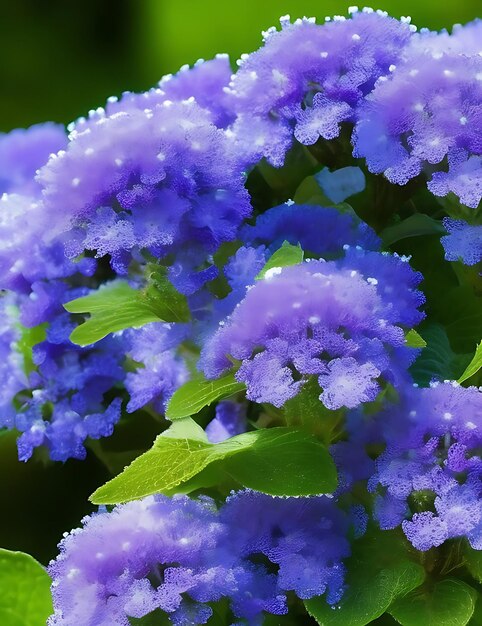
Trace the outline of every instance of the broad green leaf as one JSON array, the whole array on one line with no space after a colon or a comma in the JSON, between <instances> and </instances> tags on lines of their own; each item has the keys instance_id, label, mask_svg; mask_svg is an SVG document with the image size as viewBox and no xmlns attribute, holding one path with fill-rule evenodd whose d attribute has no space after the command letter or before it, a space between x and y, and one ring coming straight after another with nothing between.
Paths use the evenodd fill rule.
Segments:
<instances>
[{"instance_id":1,"label":"broad green leaf","mask_svg":"<svg viewBox=\"0 0 482 626\"><path fill-rule=\"evenodd\" d=\"M396 242L406 238L424 235L444 235L446 232L441 222L421 213L417 213L400 222L395 225L388 227L382 231L381 236L384 245L389 246Z\"/></svg>"},{"instance_id":2,"label":"broad green leaf","mask_svg":"<svg viewBox=\"0 0 482 626\"><path fill-rule=\"evenodd\" d=\"M444 301L440 303L440 310L439 314L440 320L444 325L451 344L454 350L459 353L472 353L475 345L479 342L482 335L482 298L475 295L473 289L468 286L461 286L453 289L445 295Z\"/></svg>"},{"instance_id":3,"label":"broad green leaf","mask_svg":"<svg viewBox=\"0 0 482 626\"><path fill-rule=\"evenodd\" d=\"M324 596L304 601L309 614L322 626L365 626L382 615L398 596L403 596L422 584L425 577L425 571L423 567L412 560L406 546L406 542L400 534L392 531L376 531L353 543L353 556L347 560L347 588L339 604L334 608L328 605Z\"/></svg>"},{"instance_id":4,"label":"broad green leaf","mask_svg":"<svg viewBox=\"0 0 482 626\"><path fill-rule=\"evenodd\" d=\"M451 348L447 335L443 327L440 324L432 323L426 325L420 329L420 333L422 340L426 342L426 346L410 369L415 381L422 386L428 386L432 379L441 380L454 379L454 363L455 355Z\"/></svg>"},{"instance_id":5,"label":"broad green leaf","mask_svg":"<svg viewBox=\"0 0 482 626\"><path fill-rule=\"evenodd\" d=\"M41 626L45 624L48 617L53 611L50 589L51 579L45 570L34 558L27 554L0 549L0 625L5 626Z\"/></svg>"},{"instance_id":6,"label":"broad green leaf","mask_svg":"<svg viewBox=\"0 0 482 626\"><path fill-rule=\"evenodd\" d=\"M302 248L299 245L295 246L285 241L281 247L271 256L263 268L256 277L257 280L263 279L269 270L273 270L275 268L281 268L298 264L303 261L304 255Z\"/></svg>"},{"instance_id":7,"label":"broad green leaf","mask_svg":"<svg viewBox=\"0 0 482 626\"><path fill-rule=\"evenodd\" d=\"M467 543L464 553L464 562L467 568L474 578L480 583L482 583L482 551L472 549Z\"/></svg>"},{"instance_id":8,"label":"broad green leaf","mask_svg":"<svg viewBox=\"0 0 482 626\"><path fill-rule=\"evenodd\" d=\"M482 367L482 340L477 346L475 353L473 358L461 376L459 377L458 382L460 383L464 382L470 378L479 371Z\"/></svg>"},{"instance_id":9,"label":"broad green leaf","mask_svg":"<svg viewBox=\"0 0 482 626\"><path fill-rule=\"evenodd\" d=\"M476 590L460 580L452 579L446 579L439 582L430 590L418 591L417 590L398 600L390 607L389 611L402 626L465 626L469 621L475 609L477 594Z\"/></svg>"},{"instance_id":10,"label":"broad green leaf","mask_svg":"<svg viewBox=\"0 0 482 626\"><path fill-rule=\"evenodd\" d=\"M412 328L405 336L405 345L409 347L416 348L425 348L427 345L426 341L421 337L419 333Z\"/></svg>"},{"instance_id":11,"label":"broad green leaf","mask_svg":"<svg viewBox=\"0 0 482 626\"><path fill-rule=\"evenodd\" d=\"M222 378L214 380L208 380L204 378L198 378L188 382L181 387L174 393L169 402L166 411L166 417L170 420L176 420L197 414L203 408L220 399L228 397L245 389L245 385L236 381L234 377L234 373L230 373Z\"/></svg>"},{"instance_id":12,"label":"broad green leaf","mask_svg":"<svg viewBox=\"0 0 482 626\"><path fill-rule=\"evenodd\" d=\"M309 434L286 428L263 429L239 435L217 444L209 444L201 428L189 417L176 422L164 433L159 436L150 450L138 458L119 475L98 489L90 499L96 504L113 504L139 498L156 493L171 493L175 490L183 491L182 485L199 474L211 464L218 462L218 467L246 486L276 495L309 495L331 492L336 488L336 472L334 464L326 448ZM251 464L254 469L246 468L245 464Z\"/></svg>"},{"instance_id":13,"label":"broad green leaf","mask_svg":"<svg viewBox=\"0 0 482 626\"><path fill-rule=\"evenodd\" d=\"M71 334L70 338L72 342L82 346L90 345L110 334L131 327L139 327L151 322L188 322L190 316L186 298L175 289L161 270L157 269L149 275L149 286L141 291L133 289L126 281L117 280L99 288L97 291L64 304L64 308L71 313L90 313L90 318L76 328Z\"/></svg>"}]
</instances>

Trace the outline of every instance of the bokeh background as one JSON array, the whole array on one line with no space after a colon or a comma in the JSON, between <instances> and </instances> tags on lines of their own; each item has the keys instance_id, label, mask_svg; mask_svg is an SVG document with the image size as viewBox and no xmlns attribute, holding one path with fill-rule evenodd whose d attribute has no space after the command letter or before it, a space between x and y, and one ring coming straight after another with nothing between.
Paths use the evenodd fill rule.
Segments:
<instances>
[{"instance_id":1,"label":"bokeh background","mask_svg":"<svg viewBox=\"0 0 482 626\"><path fill-rule=\"evenodd\" d=\"M105 103L108 96L121 94L123 90L143 90L155 85L163 74L176 71L183 64L211 57L217 52L228 52L234 63L241 53L255 50L261 43L261 31L276 23L281 15L289 13L292 17L346 14L349 3L336 0L120 0L0 0L0 132L49 120L66 123ZM109 478L105 468L91 453L84 462L70 460L65 465L48 463L41 455L25 464L17 462L15 432L0 436L0 512L0 543L2 547L27 551L45 563L57 553L56 545L63 532L77 526L81 517L94 508L88 502L88 495ZM482 7L482 0L462 0L452 3L435 0L381 0L385 9L395 16L411 15L415 24L437 29L474 19Z\"/></svg>"},{"instance_id":2,"label":"bokeh background","mask_svg":"<svg viewBox=\"0 0 482 626\"><path fill-rule=\"evenodd\" d=\"M215 0L81 0L0 0L0 130L4 131L41 121L52 120L66 123L104 103L107 97L128 90L143 90L155 84L163 74L176 71L182 64L213 56L217 52L228 52L234 62L241 54L255 49L261 44L261 31L276 23L280 16L289 13L292 17L313 16L321 19L326 15L345 14L350 3L339 0ZM461 0L457 2L445 2L438 0L381 0L374 8L383 8L395 16L410 15L416 25L437 29L473 19L482 12L482 0Z\"/></svg>"}]
</instances>

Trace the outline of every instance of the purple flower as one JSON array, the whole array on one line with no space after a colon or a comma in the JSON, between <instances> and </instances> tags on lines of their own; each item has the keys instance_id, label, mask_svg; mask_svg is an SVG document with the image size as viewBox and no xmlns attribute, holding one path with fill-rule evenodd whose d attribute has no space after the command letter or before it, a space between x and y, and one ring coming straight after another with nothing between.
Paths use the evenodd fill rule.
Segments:
<instances>
[{"instance_id":1,"label":"purple flower","mask_svg":"<svg viewBox=\"0 0 482 626\"><path fill-rule=\"evenodd\" d=\"M111 513L104 512L83 519L83 528L72 532L60 543L61 553L57 560L51 563L49 570L54 582L52 588L55 612L48 622L49 626L75 626L81 623L87 626L128 626L130 617L140 618L158 608L171 615L173 624L189 624L184 617L190 612L198 612L196 597L200 596L203 602L221 597L232 582L232 577L223 568L223 554L218 545L225 528L218 522L212 502L206 500L195 503L184 496L176 496L171 499L157 496L116 507ZM206 619L213 613L207 605L202 609Z\"/></svg>"},{"instance_id":2,"label":"purple flower","mask_svg":"<svg viewBox=\"0 0 482 626\"><path fill-rule=\"evenodd\" d=\"M33 179L37 170L46 163L50 155L64 148L67 142L67 137L63 126L52 123L36 124L28 129L16 129L6 134L0 133L0 195L6 192L30 195L37 195L41 189Z\"/></svg>"},{"instance_id":3,"label":"purple flower","mask_svg":"<svg viewBox=\"0 0 482 626\"><path fill-rule=\"evenodd\" d=\"M156 411L164 413L167 402L177 388L188 380L189 374L184 360L176 354L175 348L187 335L187 328L183 325L174 325L159 323L150 323L139 329L130 329L123 333L123 339L127 340L128 346L125 354L139 366L135 372L127 372L125 380L125 386L131 397L126 410L131 412L151 403Z\"/></svg>"},{"instance_id":4,"label":"purple flower","mask_svg":"<svg viewBox=\"0 0 482 626\"><path fill-rule=\"evenodd\" d=\"M182 66L178 73L163 76L157 86L145 92L137 93L125 91L119 99L115 96L109 97L104 108L100 107L89 111L88 118L82 117L68 126L69 131L81 132L93 126L100 120L118 113L140 111L147 109L152 109L166 101L179 102L194 98L199 105L210 113L213 122L219 127L225 127L234 117L229 104L230 98L226 92L232 73L228 55L218 54L213 59L205 61L200 59L191 68L187 65Z\"/></svg>"},{"instance_id":5,"label":"purple flower","mask_svg":"<svg viewBox=\"0 0 482 626\"><path fill-rule=\"evenodd\" d=\"M293 134L303 144L313 144L320 137L331 139L338 136L340 123L353 120L358 105L371 90L379 77L388 74L390 66L397 63L410 39L412 30L408 24L388 17L386 13L367 10L360 12L353 11L350 19L338 17L319 26L313 19L297 20L292 24L288 16L281 19L281 32L273 28L266 30L264 47L240 59L240 67L230 86L233 98L233 105L239 116L232 129L241 151L250 152L253 163L264 155L275 167L282 164Z\"/></svg>"},{"instance_id":6,"label":"purple flower","mask_svg":"<svg viewBox=\"0 0 482 626\"><path fill-rule=\"evenodd\" d=\"M456 261L460 260L467 265L474 265L482 260L482 225L470 225L461 220L454 220L446 217L443 222L445 228L449 234L441 238L441 242L445 250L445 258L450 261Z\"/></svg>"},{"instance_id":7,"label":"purple flower","mask_svg":"<svg viewBox=\"0 0 482 626\"><path fill-rule=\"evenodd\" d=\"M110 255L112 265L117 272L125 272L130 258L145 250L158 257L187 245L199 248L204 254L199 263L222 242L234 238L239 224L250 212L249 196L244 188L242 169L224 132L213 125L208 112L191 100L178 103L166 102L144 110L134 109L103 117L81 132L74 131L66 151L60 153L41 169L38 179L42 185L45 210L59 232L65 231L68 256L75 257L86 249L95 251L97 256Z\"/></svg>"},{"instance_id":8,"label":"purple flower","mask_svg":"<svg viewBox=\"0 0 482 626\"><path fill-rule=\"evenodd\" d=\"M408 319L420 319L421 315L416 309L420 302L419 297L404 297L411 291L408 285L401 287L400 297L383 293L384 283L380 282L382 293L378 292L378 280L353 268L364 264L364 257L340 260L341 268L333 262L311 261L297 266L270 269L264 279L249 289L244 299L204 346L201 354L200 367L209 378L216 378L233 367L232 359L241 363L235 377L247 385L247 397L257 402L269 402L279 407L297 394L309 375L317 375L323 391L319 398L330 408L352 407L375 398L379 390L379 375L395 381L404 378L404 367L397 367L397 359L402 359L404 366L411 351L404 347L404 335L401 325ZM356 370L357 385L350 385L347 381ZM380 265L392 258L378 255ZM406 311L398 310L398 305L412 307ZM382 278L384 270L380 268L376 270ZM368 266L375 265L368 259Z\"/></svg>"},{"instance_id":9,"label":"purple flower","mask_svg":"<svg viewBox=\"0 0 482 626\"><path fill-rule=\"evenodd\" d=\"M221 512L221 520L229 527L235 551L246 560L263 554L267 563L278 565L278 587L285 592L294 591L299 598L306 599L326 593L327 603L332 604L338 602L343 594L345 569L341 561L351 553L347 536L350 525L363 534L366 523L366 515L357 509L353 516L347 515L337 508L332 499L325 496L309 498L275 498L255 492L245 491L229 497Z\"/></svg>"},{"instance_id":10,"label":"purple flower","mask_svg":"<svg viewBox=\"0 0 482 626\"><path fill-rule=\"evenodd\" d=\"M39 199L13 194L4 194L0 200L0 289L8 289L23 293L30 293L33 283L45 279L51 280L70 276L78 272L85 275L91 275L95 269L94 259L81 258L75 262L65 257L62 242L50 238L48 221L42 204Z\"/></svg>"},{"instance_id":11,"label":"purple flower","mask_svg":"<svg viewBox=\"0 0 482 626\"><path fill-rule=\"evenodd\" d=\"M392 407L380 415L379 422L387 448L377 459L375 472L369 481L369 489L377 493L375 515L382 528L393 528L401 524L406 536L418 550L424 551L441 544L448 539L465 536L475 549L482 549L482 465L478 451L482 442L482 392L474 387L464 388L454 383L444 383L425 389L415 389L404 394L400 407Z\"/></svg>"},{"instance_id":12,"label":"purple flower","mask_svg":"<svg viewBox=\"0 0 482 626\"><path fill-rule=\"evenodd\" d=\"M300 244L305 252L326 258L343 255L343 245L360 246L367 250L375 250L380 248L380 240L372 229L364 223L359 221L354 214L342 213L336 208L313 205L300 205L290 202L269 209L258 217L254 226L246 225L240 231L241 239L251 245L265 244L272 253L279 248L285 240L294 245Z\"/></svg>"},{"instance_id":13,"label":"purple flower","mask_svg":"<svg viewBox=\"0 0 482 626\"><path fill-rule=\"evenodd\" d=\"M226 400L218 403L216 407L216 413L214 418L206 427L205 431L208 438L211 443L218 443L236 435L243 433L247 430L246 406L232 401Z\"/></svg>"},{"instance_id":14,"label":"purple flower","mask_svg":"<svg viewBox=\"0 0 482 626\"><path fill-rule=\"evenodd\" d=\"M76 626L81 622L86 626L128 626L130 617L142 618L157 609L166 613L173 624L205 623L213 613L209 604L227 598L233 615L257 626L263 623L263 612L278 615L287 613L287 592L294 592L301 600L325 593L329 604L338 602L344 590L344 560L350 553L347 532L364 533L367 515L357 506L347 514L338 508L332 499L325 496L309 498L275 498L247 490L231 495L218 513L212 501L205 497L196 501L180 495L171 498L156 496L118 506L110 512L100 512L83 520L83 528L74 530L61 541L59 557L50 563L49 572L53 579L52 590L55 612L48 622L49 626Z\"/></svg>"},{"instance_id":15,"label":"purple flower","mask_svg":"<svg viewBox=\"0 0 482 626\"><path fill-rule=\"evenodd\" d=\"M477 207L482 195L482 181L480 177L482 146L478 130L481 122L482 84L479 78L482 74L482 59L478 56L469 57L461 55L437 54L411 55L408 60L393 72L389 79L379 80L375 88L358 112L358 118L353 137L356 156L365 158L370 172L383 173L391 182L403 185L424 171L428 174L434 172L428 183L429 190L436 195L444 196L453 191L466 206ZM448 172L444 163L448 160Z\"/></svg>"}]
</instances>

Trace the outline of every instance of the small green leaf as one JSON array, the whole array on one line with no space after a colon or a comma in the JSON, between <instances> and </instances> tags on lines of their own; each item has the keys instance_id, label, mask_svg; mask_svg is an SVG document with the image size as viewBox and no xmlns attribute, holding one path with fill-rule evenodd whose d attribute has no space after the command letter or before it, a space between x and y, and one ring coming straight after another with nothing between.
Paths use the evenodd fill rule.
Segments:
<instances>
[{"instance_id":1,"label":"small green leaf","mask_svg":"<svg viewBox=\"0 0 482 626\"><path fill-rule=\"evenodd\" d=\"M176 490L184 491L183 484L199 474L211 464L218 463L218 468L246 486L276 495L311 495L333 491L336 487L336 472L334 464L326 448L309 434L286 428L263 429L239 435L217 444L210 444L202 430L190 417L176 422L166 431L159 436L150 450L139 457L119 475L98 489L90 499L96 504L113 504L139 498L156 493L171 493Z\"/></svg>"},{"instance_id":2,"label":"small green leaf","mask_svg":"<svg viewBox=\"0 0 482 626\"><path fill-rule=\"evenodd\" d=\"M406 238L424 235L444 235L446 232L441 222L421 213L417 213L400 222L395 225L388 227L382 231L381 236L384 245L389 246L396 242Z\"/></svg>"},{"instance_id":3,"label":"small green leaf","mask_svg":"<svg viewBox=\"0 0 482 626\"><path fill-rule=\"evenodd\" d=\"M34 327L29 328L19 324L18 325L20 332L20 337L16 345L16 349L20 352L23 358L23 368L24 372L27 376L35 370L35 365L33 359L33 355L32 348L46 339L46 334L47 322Z\"/></svg>"},{"instance_id":4,"label":"small green leaf","mask_svg":"<svg viewBox=\"0 0 482 626\"><path fill-rule=\"evenodd\" d=\"M425 348L427 345L426 341L412 328L405 336L405 345L409 347L416 348Z\"/></svg>"},{"instance_id":5,"label":"small green leaf","mask_svg":"<svg viewBox=\"0 0 482 626\"><path fill-rule=\"evenodd\" d=\"M403 626L465 626L469 621L474 611L477 598L477 591L460 580L446 579L435 584L433 588L428 591L415 591L404 597L399 599L390 607L389 612Z\"/></svg>"},{"instance_id":6,"label":"small green leaf","mask_svg":"<svg viewBox=\"0 0 482 626\"><path fill-rule=\"evenodd\" d=\"M111 333L133 327L139 327L151 322L185 322L189 321L190 316L186 298L174 288L165 275L165 270L157 269L150 274L148 287L142 291L134 290L126 281L117 280L99 288L97 291L64 304L64 308L71 313L90 313L90 318L76 328L71 334L70 338L72 342L82 346L93 344Z\"/></svg>"},{"instance_id":7,"label":"small green leaf","mask_svg":"<svg viewBox=\"0 0 482 626\"><path fill-rule=\"evenodd\" d=\"M477 345L475 353L473 358L461 376L459 377L458 382L460 383L464 382L470 378L479 371L482 367L482 341Z\"/></svg>"},{"instance_id":8,"label":"small green leaf","mask_svg":"<svg viewBox=\"0 0 482 626\"><path fill-rule=\"evenodd\" d=\"M354 543L352 556L346 563L348 573L346 581L347 588L338 606L330 607L323 596L304 601L309 614L322 626L365 626L382 615L397 597L404 595L421 585L425 577L425 571L423 567L411 560L406 544L406 540L394 531L375 531Z\"/></svg>"},{"instance_id":9,"label":"small green leaf","mask_svg":"<svg viewBox=\"0 0 482 626\"><path fill-rule=\"evenodd\" d=\"M281 247L271 256L263 268L256 277L256 280L263 279L268 271L274 268L281 268L298 264L302 262L304 257L303 251L300 245L295 246L285 241Z\"/></svg>"},{"instance_id":10,"label":"small green leaf","mask_svg":"<svg viewBox=\"0 0 482 626\"><path fill-rule=\"evenodd\" d=\"M45 569L32 557L28 554L0 549L0 625L5 626L40 626L46 623L48 617L53 611L50 589L51 580Z\"/></svg>"},{"instance_id":11,"label":"small green leaf","mask_svg":"<svg viewBox=\"0 0 482 626\"><path fill-rule=\"evenodd\" d=\"M234 377L234 373L230 373L222 378L214 380L208 380L203 377L187 382L174 393L169 402L167 407L166 414L166 418L173 421L197 414L203 408L220 399L228 397L245 389L245 385L236 381Z\"/></svg>"}]
</instances>

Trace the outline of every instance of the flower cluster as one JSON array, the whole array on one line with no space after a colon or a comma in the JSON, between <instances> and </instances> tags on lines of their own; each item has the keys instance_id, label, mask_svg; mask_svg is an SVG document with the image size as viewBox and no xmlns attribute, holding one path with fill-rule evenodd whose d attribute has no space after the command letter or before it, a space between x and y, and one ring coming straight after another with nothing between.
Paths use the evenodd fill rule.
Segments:
<instances>
[{"instance_id":1,"label":"flower cluster","mask_svg":"<svg viewBox=\"0 0 482 626\"><path fill-rule=\"evenodd\" d=\"M203 348L200 364L208 378L217 378L232 367L233 360L241 363L235 377L246 384L248 398L257 402L268 402L280 407L299 392L308 376L316 375L322 391L320 399L327 408L355 407L362 402L374 400L380 389L378 379L382 377L397 385L404 378L403 371L410 362L412 351L404 346L403 325L415 325L423 316L417 308L423 301L421 294L414 289L420 279L402 259L348 248L346 256L338 263L332 262L312 261L293 267L269 269L265 279L249 289L246 296ZM395 294L389 285L395 275L398 279L398 289Z\"/></svg>"},{"instance_id":2,"label":"flower cluster","mask_svg":"<svg viewBox=\"0 0 482 626\"><path fill-rule=\"evenodd\" d=\"M482 550L482 382L480 360L482 233L482 21L435 33L375 10L351 8L349 18L281 20L281 30L267 29L261 49L241 58L234 74L226 54L182 68L142 94L126 92L64 128L50 122L0 135L0 429L16 430L19 460L27 461L42 447L53 462L86 458L89 449L112 473L124 459L146 452L92 496L92 502L115 504L83 519L83 527L63 537L58 558L50 563L54 609L48 626L129 626L146 617L180 626L206 623L217 616L225 624L261 625L269 617L313 609L315 617L336 607L337 623L352 623L353 598L372 598L371 583L349 568L364 567L367 546L380 551L380 536L394 537L394 569L381 563L375 598L396 575L404 584L394 585L394 618L430 568L430 578L416 598L425 598L446 574L466 566L457 550L436 548L457 538L466 550ZM418 553L435 548L433 562ZM113 435L106 445L92 441Z\"/></svg>"},{"instance_id":3,"label":"flower cluster","mask_svg":"<svg viewBox=\"0 0 482 626\"><path fill-rule=\"evenodd\" d=\"M408 392L398 408L393 407L380 417L387 447L377 460L376 469L368 484L370 490L378 493L375 503L375 516L383 529L393 528L401 524L407 537L418 550L425 551L452 538L465 536L476 550L482 549L482 467L479 452L482 441L482 392L474 387L464 388L454 383L444 383L425 389Z\"/></svg>"},{"instance_id":4,"label":"flower cluster","mask_svg":"<svg viewBox=\"0 0 482 626\"><path fill-rule=\"evenodd\" d=\"M340 16L319 26L313 19L290 21L289 16L281 19L282 31L270 28L264 33L265 41L263 48L239 60L240 68L230 84L234 107L238 115L233 130L242 151L254 161L263 156L276 166L281 165L294 137L302 144L314 144L319 138L332 139L338 136L341 122L355 120L358 105L372 89L377 79L388 74L389 68L399 60L412 32L408 22L400 22L389 17L383 12L353 10L350 20Z\"/></svg>"},{"instance_id":5,"label":"flower cluster","mask_svg":"<svg viewBox=\"0 0 482 626\"><path fill-rule=\"evenodd\" d=\"M101 512L83 520L84 527L73 532L61 542L61 554L50 566L56 610L48 622L49 626L73 626L81 621L86 626L127 626L130 617L140 618L158 609L168 614L172 623L181 626L206 623L213 614L212 603L228 597L232 614L253 624L262 624L264 612L279 615L287 612L287 593L292 592L303 599L326 593L329 604L337 603L343 591L344 575L343 559L351 554L347 535L351 526L355 535L363 534L367 519L359 510L346 514L325 496L305 499L274 498L254 492L244 491L232 495L218 512L210 499L205 498L196 502L184 496L147 498L117 507L110 513Z\"/></svg>"}]
</instances>

